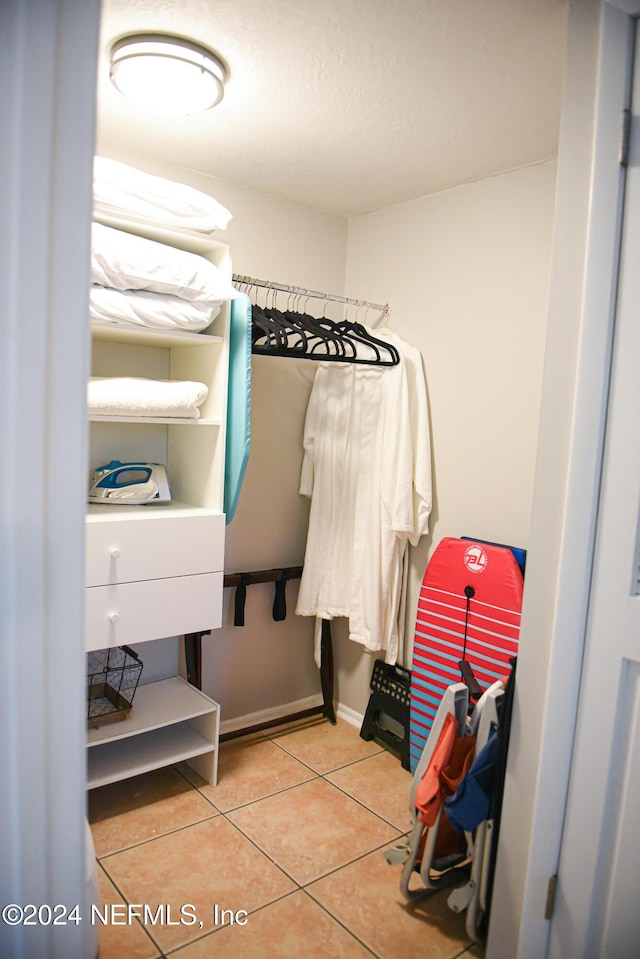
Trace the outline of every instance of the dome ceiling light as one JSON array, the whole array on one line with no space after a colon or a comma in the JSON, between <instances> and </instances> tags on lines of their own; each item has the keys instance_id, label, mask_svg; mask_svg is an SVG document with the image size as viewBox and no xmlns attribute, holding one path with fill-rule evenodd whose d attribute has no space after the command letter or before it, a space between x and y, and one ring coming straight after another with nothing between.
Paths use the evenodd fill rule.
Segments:
<instances>
[{"instance_id":1,"label":"dome ceiling light","mask_svg":"<svg viewBox=\"0 0 640 959\"><path fill-rule=\"evenodd\" d=\"M141 34L124 37L115 42L111 50L110 78L118 91L138 104L156 112L175 115L188 115L204 111L218 104L223 97L226 74L222 61L210 50L190 40L174 36L157 34Z\"/></svg>"}]
</instances>

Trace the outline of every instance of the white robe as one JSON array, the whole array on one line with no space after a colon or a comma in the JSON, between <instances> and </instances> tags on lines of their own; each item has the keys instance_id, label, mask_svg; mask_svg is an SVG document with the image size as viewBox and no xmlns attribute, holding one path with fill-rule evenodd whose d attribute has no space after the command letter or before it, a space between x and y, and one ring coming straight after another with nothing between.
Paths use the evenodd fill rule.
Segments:
<instances>
[{"instance_id":1,"label":"white robe","mask_svg":"<svg viewBox=\"0 0 640 959\"><path fill-rule=\"evenodd\" d=\"M427 530L431 503L431 460L426 389L420 353L389 330L375 331L376 336L388 339L400 352L401 362L393 368L330 362L319 363L306 415L300 492L311 498L308 538L296 613L316 617L316 659L319 663L320 620L340 616L349 618L349 637L372 651L386 650L386 662L395 663L398 649L398 613L402 588L402 566L408 541L414 546Z\"/></svg>"}]
</instances>

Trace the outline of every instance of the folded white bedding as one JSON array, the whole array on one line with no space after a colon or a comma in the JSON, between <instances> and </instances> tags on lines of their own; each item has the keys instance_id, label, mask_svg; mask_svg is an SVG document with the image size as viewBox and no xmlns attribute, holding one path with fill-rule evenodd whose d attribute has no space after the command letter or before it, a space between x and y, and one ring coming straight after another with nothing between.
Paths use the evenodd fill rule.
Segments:
<instances>
[{"instance_id":1,"label":"folded white bedding","mask_svg":"<svg viewBox=\"0 0 640 959\"><path fill-rule=\"evenodd\" d=\"M94 210L97 215L114 216L123 216L138 222L170 228L186 229L205 234L226 229L232 216L226 208L212 197L192 187L141 171L118 161L96 156L94 160Z\"/></svg>"},{"instance_id":2,"label":"folded white bedding","mask_svg":"<svg viewBox=\"0 0 640 959\"><path fill-rule=\"evenodd\" d=\"M142 237L93 222L92 231L91 279L93 284L121 290L142 290L176 296L192 302L214 302L232 299L238 295L224 272L204 257Z\"/></svg>"},{"instance_id":3,"label":"folded white bedding","mask_svg":"<svg viewBox=\"0 0 640 959\"><path fill-rule=\"evenodd\" d=\"M208 389L204 383L188 381L172 381L133 377L91 377L88 386L88 412L100 415L199 418L199 407L208 396Z\"/></svg>"},{"instance_id":4,"label":"folded white bedding","mask_svg":"<svg viewBox=\"0 0 640 959\"><path fill-rule=\"evenodd\" d=\"M156 329L180 329L192 332L198 332L206 329L220 313L221 302L191 302L172 295L130 290L123 291L95 285L90 288L90 317L92 321L99 321L117 325L133 325Z\"/></svg>"}]
</instances>

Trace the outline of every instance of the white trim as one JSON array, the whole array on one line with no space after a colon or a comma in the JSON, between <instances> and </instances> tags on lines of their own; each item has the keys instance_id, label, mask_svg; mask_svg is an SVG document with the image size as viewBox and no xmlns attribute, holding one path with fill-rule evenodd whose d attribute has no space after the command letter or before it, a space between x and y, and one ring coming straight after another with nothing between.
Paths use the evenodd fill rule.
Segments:
<instances>
[{"instance_id":1,"label":"white trim","mask_svg":"<svg viewBox=\"0 0 640 959\"><path fill-rule=\"evenodd\" d=\"M361 728L364 718L364 714L358 712L353 709L342 704L338 704L336 711L336 716L359 730Z\"/></svg>"},{"instance_id":2,"label":"white trim","mask_svg":"<svg viewBox=\"0 0 640 959\"><path fill-rule=\"evenodd\" d=\"M322 704L322 698L318 694L294 702L271 708L261 710L221 722L220 727L220 735L280 719L299 711L316 707ZM336 711L336 716L359 730L364 719L364 715L342 704L338 704Z\"/></svg>"},{"instance_id":3,"label":"white trim","mask_svg":"<svg viewBox=\"0 0 640 959\"><path fill-rule=\"evenodd\" d=\"M86 397L89 344L87 314L89 242L99 0L4 0L0 7L0 126L2 130L3 174L0 183L0 257L6 269L0 287L1 348L0 353L0 458L0 503L2 542L0 673L5 683L0 702L0 722L5 750L0 781L0 901L85 907L84 605L83 601ZM11 927L0 923L1 955L81 959L90 947L91 929L70 923L65 926Z\"/></svg>"},{"instance_id":4,"label":"white trim","mask_svg":"<svg viewBox=\"0 0 640 959\"><path fill-rule=\"evenodd\" d=\"M220 735L259 725L263 723L272 722L297 712L320 706L323 698L317 694L294 702L260 710L227 720L220 721Z\"/></svg>"},{"instance_id":5,"label":"white trim","mask_svg":"<svg viewBox=\"0 0 640 959\"><path fill-rule=\"evenodd\" d=\"M224 720L220 724L220 736L224 733L233 733L240 729L249 729L253 726L258 726L262 723L269 723L306 709L312 709L322 704L322 696L308 696L304 699L299 699L294 703L286 703L282 706L275 706L269 709L261 709L254 713L248 713L244 716L238 716L233 719ZM345 706L339 703L336 709L336 716L355 728L359 730L364 719L364 713L359 713L349 706ZM264 735L268 734L265 729Z\"/></svg>"}]
</instances>

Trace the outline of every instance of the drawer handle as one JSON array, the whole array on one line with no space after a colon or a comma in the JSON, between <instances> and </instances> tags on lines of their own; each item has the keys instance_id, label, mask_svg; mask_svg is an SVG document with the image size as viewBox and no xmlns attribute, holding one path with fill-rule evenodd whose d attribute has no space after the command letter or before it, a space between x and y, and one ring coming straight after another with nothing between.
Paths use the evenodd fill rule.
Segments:
<instances>
[{"instance_id":1,"label":"drawer handle","mask_svg":"<svg viewBox=\"0 0 640 959\"><path fill-rule=\"evenodd\" d=\"M120 549L116 547L115 547L110 550L110 556L114 559L118 559L116 558L120 557L121 553Z\"/></svg>"},{"instance_id":2,"label":"drawer handle","mask_svg":"<svg viewBox=\"0 0 640 959\"><path fill-rule=\"evenodd\" d=\"M120 617L118 613L114 612L109 615L109 621L114 624L118 622Z\"/></svg>"}]
</instances>

